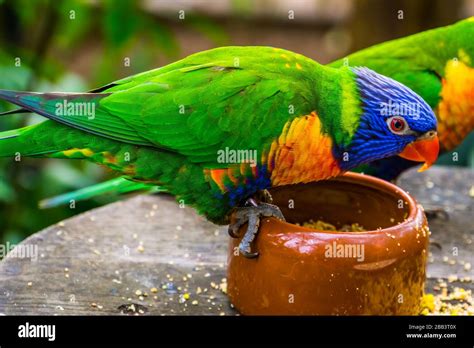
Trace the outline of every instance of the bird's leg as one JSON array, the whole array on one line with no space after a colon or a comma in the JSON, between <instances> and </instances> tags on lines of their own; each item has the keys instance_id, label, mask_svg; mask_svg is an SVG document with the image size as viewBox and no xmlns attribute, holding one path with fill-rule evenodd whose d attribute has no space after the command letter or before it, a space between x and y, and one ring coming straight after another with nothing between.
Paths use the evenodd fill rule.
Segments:
<instances>
[{"instance_id":1,"label":"bird's leg","mask_svg":"<svg viewBox=\"0 0 474 348\"><path fill-rule=\"evenodd\" d=\"M257 235L260 223L260 219L263 217L275 217L281 220L285 221L285 219L279 208L275 205L266 202L273 202L270 193L266 190L258 192L260 193L256 194L266 201L258 201L254 198L247 199L243 207L237 207L233 213L231 224L229 226L229 235L234 238L238 238L238 231L243 224L248 223L247 231L245 233L239 245L239 250L242 255L248 258L254 258L258 256L258 252L251 252L251 244Z\"/></svg>"},{"instance_id":2,"label":"bird's leg","mask_svg":"<svg viewBox=\"0 0 474 348\"><path fill-rule=\"evenodd\" d=\"M262 202L272 204L273 202L273 198L269 191L266 189L265 189L257 192L256 195L257 199Z\"/></svg>"}]
</instances>

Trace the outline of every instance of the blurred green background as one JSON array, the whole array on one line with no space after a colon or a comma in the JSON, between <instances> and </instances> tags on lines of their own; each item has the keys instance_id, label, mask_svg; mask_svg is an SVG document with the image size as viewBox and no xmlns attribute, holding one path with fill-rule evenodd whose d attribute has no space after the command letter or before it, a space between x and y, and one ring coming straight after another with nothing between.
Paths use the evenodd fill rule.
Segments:
<instances>
[{"instance_id":1,"label":"blurred green background","mask_svg":"<svg viewBox=\"0 0 474 348\"><path fill-rule=\"evenodd\" d=\"M290 49L325 63L370 45L432 28L450 24L462 18L474 15L474 0L395 0L391 1L365 0L232 0L142 1L20 0L0 0L0 89L44 91L85 91L131 74L151 69L198 51L224 45L268 45ZM18 163L11 159L0 159L0 243L16 243L42 228L81 212L112 201L117 197L101 197L95 200L77 203L75 208L66 207L44 210L37 208L39 200L105 180L113 176L110 172L95 165L79 161L25 159ZM0 117L0 131L11 129L41 121L42 117L30 114ZM474 166L474 137L472 133L459 150L459 165ZM0 102L0 111L9 110L13 106ZM449 153L441 162L452 164ZM399 10L403 11L403 20L396 18Z\"/></svg>"}]
</instances>

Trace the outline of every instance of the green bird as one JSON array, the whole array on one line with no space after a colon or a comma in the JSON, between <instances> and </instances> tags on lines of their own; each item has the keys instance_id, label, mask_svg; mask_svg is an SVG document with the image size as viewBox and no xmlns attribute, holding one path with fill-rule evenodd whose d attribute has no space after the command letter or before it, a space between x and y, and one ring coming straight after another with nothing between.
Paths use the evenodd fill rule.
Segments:
<instances>
[{"instance_id":1,"label":"green bird","mask_svg":"<svg viewBox=\"0 0 474 348\"><path fill-rule=\"evenodd\" d=\"M438 133L440 140L440 152L450 151L457 147L474 128L474 16L449 26L439 28L379 44L362 50L329 64L330 67L355 66L365 66L381 74L394 79L410 88L422 97L430 106L438 117ZM151 183L137 183L122 176L105 182L42 201L40 205L46 208L94 197L107 193L125 193L141 190L153 192L159 189ZM388 180L394 180L405 170L418 163L398 156L394 156L366 164L355 169Z\"/></svg>"},{"instance_id":2,"label":"green bird","mask_svg":"<svg viewBox=\"0 0 474 348\"><path fill-rule=\"evenodd\" d=\"M119 80L89 93L37 93L0 90L0 98L50 119L39 124L0 133L0 156L20 156L83 159L107 166L133 181L157 185L192 207L216 224L229 224L229 233L236 238L240 226L249 223L240 245L240 252L248 258L259 254L251 250L251 244L258 231L261 216L283 217L278 208L271 204L266 190L271 187L322 180L337 176L362 164L397 154L426 164L422 168L428 168L437 158L438 148L435 117L430 107L414 92L400 83L365 68L330 68L296 53L271 47L224 47L198 53L163 67ZM384 112L386 103L410 105L418 110L418 115Z\"/></svg>"},{"instance_id":3,"label":"green bird","mask_svg":"<svg viewBox=\"0 0 474 348\"><path fill-rule=\"evenodd\" d=\"M435 112L438 122L438 132L441 153L455 149L474 128L474 16L451 25L423 32L400 39L389 41L357 52L330 64L333 68L345 65L354 66L365 66L379 73L392 78L409 87L423 98ZM394 180L405 170L416 165L415 162L397 156L375 161L360 168L364 172L388 180Z\"/></svg>"}]
</instances>

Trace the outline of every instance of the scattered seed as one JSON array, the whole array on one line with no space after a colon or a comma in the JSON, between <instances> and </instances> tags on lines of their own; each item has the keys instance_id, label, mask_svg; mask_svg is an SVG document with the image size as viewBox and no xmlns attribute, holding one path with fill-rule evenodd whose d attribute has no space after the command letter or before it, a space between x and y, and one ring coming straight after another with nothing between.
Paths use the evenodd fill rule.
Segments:
<instances>
[{"instance_id":1,"label":"scattered seed","mask_svg":"<svg viewBox=\"0 0 474 348\"><path fill-rule=\"evenodd\" d=\"M422 299L422 315L474 315L474 301L472 295L472 291L457 287L449 291L444 287L442 293L437 295L429 294L425 294Z\"/></svg>"},{"instance_id":2,"label":"scattered seed","mask_svg":"<svg viewBox=\"0 0 474 348\"><path fill-rule=\"evenodd\" d=\"M449 275L448 278L448 282L450 283L458 281L458 276L453 274L454 275Z\"/></svg>"},{"instance_id":3,"label":"scattered seed","mask_svg":"<svg viewBox=\"0 0 474 348\"><path fill-rule=\"evenodd\" d=\"M225 294L227 293L227 284L226 282L222 282L219 287L221 291Z\"/></svg>"}]
</instances>

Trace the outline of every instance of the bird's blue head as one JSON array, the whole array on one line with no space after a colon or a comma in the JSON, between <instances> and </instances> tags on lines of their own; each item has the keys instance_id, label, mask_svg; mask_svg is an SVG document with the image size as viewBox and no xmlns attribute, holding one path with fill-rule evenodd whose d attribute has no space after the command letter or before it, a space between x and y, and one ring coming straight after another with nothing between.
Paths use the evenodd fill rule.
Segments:
<instances>
[{"instance_id":1,"label":"bird's blue head","mask_svg":"<svg viewBox=\"0 0 474 348\"><path fill-rule=\"evenodd\" d=\"M415 161L425 162L422 170L426 169L436 161L439 149L439 145L436 131L437 123L436 118L432 110L424 100L409 88L394 80L379 74L367 68L358 68L350 68L356 76L356 82L360 97L362 113L359 124L349 145L338 149L339 155L342 160L339 164L344 171L359 165L379 159L396 155ZM347 160L344 160L342 153L346 154Z\"/></svg>"}]
</instances>

